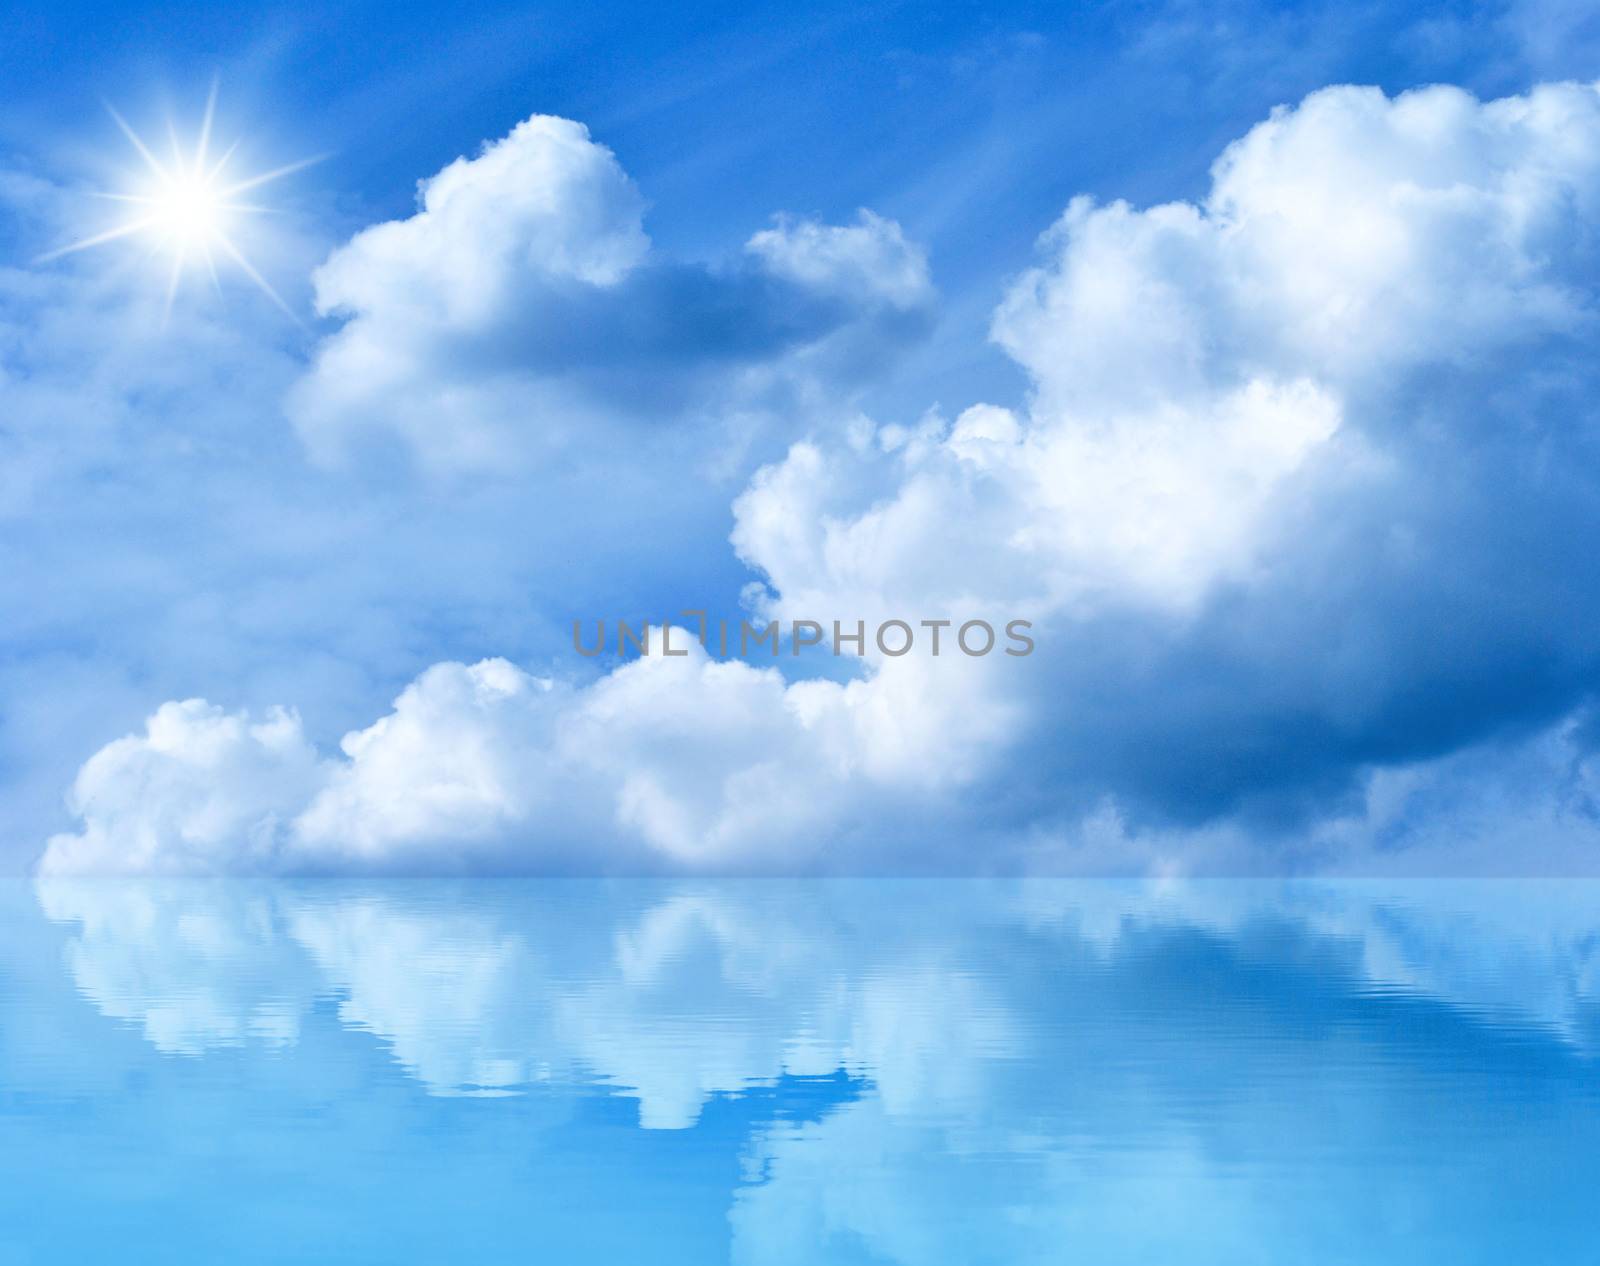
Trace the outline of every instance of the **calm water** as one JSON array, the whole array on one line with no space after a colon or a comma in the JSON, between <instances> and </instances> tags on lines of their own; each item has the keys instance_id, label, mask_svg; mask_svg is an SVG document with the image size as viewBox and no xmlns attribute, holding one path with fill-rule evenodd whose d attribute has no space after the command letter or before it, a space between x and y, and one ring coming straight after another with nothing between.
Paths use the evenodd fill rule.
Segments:
<instances>
[{"instance_id":1,"label":"calm water","mask_svg":"<svg viewBox=\"0 0 1600 1266\"><path fill-rule=\"evenodd\" d=\"M1592 1263L1600 1252L1600 884L1252 884L1248 883L538 882L6 884L0 900L0 1262L743 1263L1407 1263Z\"/></svg>"}]
</instances>

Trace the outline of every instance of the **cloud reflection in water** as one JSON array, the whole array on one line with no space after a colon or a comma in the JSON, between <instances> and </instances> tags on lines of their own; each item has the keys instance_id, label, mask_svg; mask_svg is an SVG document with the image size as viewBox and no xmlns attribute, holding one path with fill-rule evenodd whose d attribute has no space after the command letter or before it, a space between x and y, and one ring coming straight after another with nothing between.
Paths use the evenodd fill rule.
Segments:
<instances>
[{"instance_id":1,"label":"cloud reflection in water","mask_svg":"<svg viewBox=\"0 0 1600 1266\"><path fill-rule=\"evenodd\" d=\"M486 1113L534 1112L563 1138L540 1156L541 1182L568 1181L592 1216L608 1205L643 1228L697 1207L733 1262L1353 1261L1568 1259L1585 1243L1589 1197L1599 1173L1600 885L1524 883L1328 883L431 881L366 883L39 883L34 892L78 994L130 1031L174 1094L210 1065L224 1101L242 1094L232 1061L267 1060L295 1075L241 1112L287 1149L302 1142L289 1126L338 1045L344 1129L310 1170L383 1150L403 1176L367 1191L364 1226L406 1197L406 1150L431 1146L423 1130L499 1128ZM515 1208L525 1157L500 1155L508 1171L475 1197L504 1236L477 1244L482 1261L530 1243ZM663 1232L628 1249L662 1260L705 1260L706 1243ZM398 1067L415 1092L390 1101L385 1122L355 1110ZM617 1177L660 1146L679 1148L669 1168ZM566 1251L591 1251L594 1217L564 1231ZM461 1096L511 1096L528 1107L484 1105L469 1117ZM17 989L0 984L0 1007L17 1012Z\"/></svg>"}]
</instances>

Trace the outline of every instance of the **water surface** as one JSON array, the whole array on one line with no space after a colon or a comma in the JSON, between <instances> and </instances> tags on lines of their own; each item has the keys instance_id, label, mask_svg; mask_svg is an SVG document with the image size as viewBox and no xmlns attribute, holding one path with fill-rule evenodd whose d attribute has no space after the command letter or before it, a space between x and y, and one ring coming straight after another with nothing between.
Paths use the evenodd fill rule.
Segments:
<instances>
[{"instance_id":1,"label":"water surface","mask_svg":"<svg viewBox=\"0 0 1600 1266\"><path fill-rule=\"evenodd\" d=\"M1600 1261L1594 1214L1600 1166L1600 883L1321 883L392 881L373 883L13 883L0 890L0 1263L164 1262L803 1263L1475 1263Z\"/></svg>"}]
</instances>

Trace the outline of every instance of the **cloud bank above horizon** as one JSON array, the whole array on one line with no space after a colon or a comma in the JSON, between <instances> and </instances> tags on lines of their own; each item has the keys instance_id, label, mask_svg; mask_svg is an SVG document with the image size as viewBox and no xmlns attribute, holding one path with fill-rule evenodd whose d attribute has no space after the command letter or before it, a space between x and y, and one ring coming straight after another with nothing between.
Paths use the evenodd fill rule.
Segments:
<instances>
[{"instance_id":1,"label":"cloud bank above horizon","mask_svg":"<svg viewBox=\"0 0 1600 1266\"><path fill-rule=\"evenodd\" d=\"M1202 200L1144 207L1074 198L994 309L990 336L1027 378L1026 400L880 421L863 402L877 369L928 332L940 305L930 258L895 221L866 209L846 223L780 216L718 262L686 262L656 250L644 230L644 199L613 154L573 121L537 116L422 183L416 214L357 231L313 273L316 309L332 323L287 386L285 412L309 467L333 472L398 455L427 488L501 488L536 510L565 486L660 488L731 515L731 551L750 574L746 611L760 620L1031 620L1039 650L1029 658L887 655L868 643L838 679L705 655L638 659L596 677L575 659L522 666L493 655L434 663L331 753L291 708L241 710L195 698L167 703L83 764L70 797L77 828L53 836L38 866L46 874L480 871L1593 870L1596 862L1595 587L1583 544L1600 526L1595 338L1600 264L1600 88L1552 83L1493 102L1444 86L1403 93L1335 86L1275 112L1221 152Z\"/></svg>"}]
</instances>

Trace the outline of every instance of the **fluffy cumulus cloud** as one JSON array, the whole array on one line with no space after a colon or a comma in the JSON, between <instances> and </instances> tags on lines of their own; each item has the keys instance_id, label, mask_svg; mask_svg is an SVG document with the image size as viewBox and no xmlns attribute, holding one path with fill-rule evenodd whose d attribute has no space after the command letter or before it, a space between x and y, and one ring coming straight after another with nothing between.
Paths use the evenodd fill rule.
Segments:
<instances>
[{"instance_id":1,"label":"fluffy cumulus cloud","mask_svg":"<svg viewBox=\"0 0 1600 1266\"><path fill-rule=\"evenodd\" d=\"M1581 705L1594 680L1593 589L1571 543L1593 533L1600 508L1593 411L1600 94L1569 84L1487 104L1445 87L1388 99L1375 89L1331 88L1261 124L1219 158L1208 200L1139 209L1076 200L1043 241L1044 260L1014 285L994 318L994 336L1032 375L1033 395L1021 414L980 405L947 425L881 429L854 446L800 444L740 501L735 544L769 579L776 610L861 606L936 611L1008 603L1037 617L1050 652L1007 680L1018 696L1047 688L1051 706L1034 708L1029 774L1111 791L1157 814L1202 819L1254 798L1336 794L1371 764L1423 759L1515 726L1544 724Z\"/></svg>"},{"instance_id":2,"label":"fluffy cumulus cloud","mask_svg":"<svg viewBox=\"0 0 1600 1266\"><path fill-rule=\"evenodd\" d=\"M1050 606L1080 613L1134 604L1190 611L1225 581L1273 583L1261 570L1274 550L1325 541L1334 526L1295 511L1371 515L1370 500L1403 483L1408 497L1428 482L1416 459L1465 462L1495 443L1560 441L1584 385L1581 352L1594 331L1597 243L1592 217L1600 196L1600 96L1572 85L1485 105L1454 89L1435 88L1389 100L1375 89L1331 88L1259 126L1218 160L1209 200L1140 210L1077 199L1043 241L1046 261L1020 278L995 314L994 337L1031 375L1034 395L1024 417L984 405L917 433L889 427L857 451L825 455L804 444L745 497L736 542L785 595L883 592L901 601L925 598L936 570L948 595L987 592L1006 599L1031 590ZM1535 368L1562 397L1553 403L1518 385L1521 409L1509 417L1492 402L1462 405L1511 368ZM1463 497L1447 509L1464 516L1491 508ZM934 539L942 546L937 566L916 556Z\"/></svg>"},{"instance_id":3,"label":"fluffy cumulus cloud","mask_svg":"<svg viewBox=\"0 0 1600 1266\"><path fill-rule=\"evenodd\" d=\"M255 869L271 860L279 822L291 817L317 780L317 757L302 735L298 717L281 709L259 720L229 714L200 700L164 704L149 720L144 733L117 740L96 753L83 767L71 792L70 807L86 824L73 849L81 858L115 857L126 870Z\"/></svg>"},{"instance_id":4,"label":"fluffy cumulus cloud","mask_svg":"<svg viewBox=\"0 0 1600 1266\"><path fill-rule=\"evenodd\" d=\"M687 418L737 439L780 401L811 386L821 365L835 387L847 367L865 368L900 337L921 327L933 296L926 260L894 223L866 212L844 227L786 218L753 236L741 257L711 267L655 258L643 226L644 200L612 154L575 121L535 115L472 159L459 159L421 185L416 215L367 228L333 253L314 275L318 311L342 322L290 399L291 418L315 454L333 460L365 439L398 439L431 467L477 470L571 455L570 445L649 445Z\"/></svg>"},{"instance_id":5,"label":"fluffy cumulus cloud","mask_svg":"<svg viewBox=\"0 0 1600 1266\"><path fill-rule=\"evenodd\" d=\"M664 866L757 869L813 866L829 850L846 869L854 858L847 835L852 817L937 800L964 777L951 763L951 741L974 700L959 680L947 686L926 677L880 684L810 680L787 683L776 668L713 659L689 641L682 657L638 660L585 687L535 677L503 660L432 666L400 694L388 716L343 738L342 757L317 760L294 715L280 711L260 721L194 700L164 705L142 733L112 743L84 765L71 800L83 828L52 838L40 864L43 874L228 871L244 872L445 869L658 869Z\"/></svg>"},{"instance_id":6,"label":"fluffy cumulus cloud","mask_svg":"<svg viewBox=\"0 0 1600 1266\"><path fill-rule=\"evenodd\" d=\"M1404 851L1418 805L1464 813L1486 763L1507 778L1506 814L1523 804L1511 778L1536 769L1569 858L1594 855L1587 703L1599 667L1591 634L1600 606L1581 543L1600 529L1595 343L1600 280L1600 91L1570 83L1487 103L1445 86L1389 98L1373 88L1329 88L1274 114L1221 154L1204 201L1148 207L1074 199L994 313L992 337L1029 375L1027 401L884 425L834 409L753 478L734 504L733 548L763 580L748 597L756 613L786 620L1031 620L1038 650L1028 658L860 654L853 680L786 680L776 669L690 657L639 660L589 684L540 680L499 661L431 668L335 759L287 758L292 717L257 724L188 703L152 730L95 756L79 781L80 829L50 842L48 871L229 865L204 842L229 829L269 868L495 865L630 866L1072 865L1262 865ZM847 227L784 220L753 237L738 264L695 269L653 262L640 228L640 200L611 157L574 124L538 119L426 183L418 215L359 234L317 274L322 307L346 317L293 397L294 420L315 447L358 428L385 427L446 464L701 411L738 417L823 366L842 383L931 296L923 258L891 223L866 214ZM187 752L223 724L240 750L215 768Z\"/></svg>"}]
</instances>

